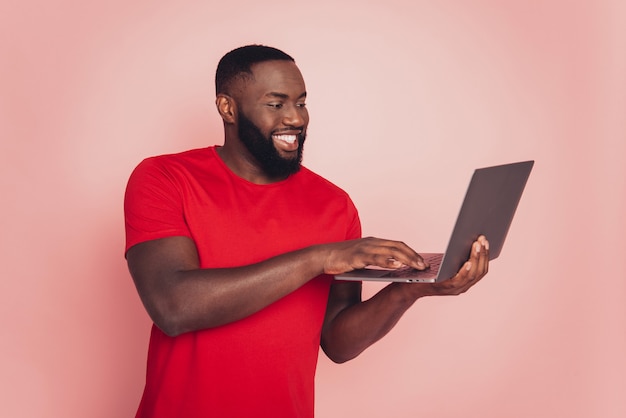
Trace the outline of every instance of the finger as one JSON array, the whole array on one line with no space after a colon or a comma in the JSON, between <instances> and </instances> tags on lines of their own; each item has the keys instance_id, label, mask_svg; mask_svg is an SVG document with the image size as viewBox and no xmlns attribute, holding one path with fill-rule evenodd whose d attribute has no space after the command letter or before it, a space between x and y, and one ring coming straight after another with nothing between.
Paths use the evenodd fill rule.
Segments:
<instances>
[{"instance_id":1,"label":"finger","mask_svg":"<svg viewBox=\"0 0 626 418\"><path fill-rule=\"evenodd\" d=\"M470 257L470 261L471 266L467 274L466 278L468 286L466 290L470 287L474 285L484 277L488 269L488 242L482 237L474 243L472 249L472 253Z\"/></svg>"},{"instance_id":2,"label":"finger","mask_svg":"<svg viewBox=\"0 0 626 418\"><path fill-rule=\"evenodd\" d=\"M421 270L425 269L427 267L427 263L418 254L417 258L408 258L400 253L394 252L390 252L392 253L375 254L371 256L370 261L367 265L375 265L380 267L396 269L405 266L409 266Z\"/></svg>"},{"instance_id":3,"label":"finger","mask_svg":"<svg viewBox=\"0 0 626 418\"><path fill-rule=\"evenodd\" d=\"M488 273L489 257L489 243L485 237L479 237L479 242L481 245L481 250L479 259L478 263L478 273L481 278Z\"/></svg>"},{"instance_id":4,"label":"finger","mask_svg":"<svg viewBox=\"0 0 626 418\"><path fill-rule=\"evenodd\" d=\"M380 240L379 244L381 245L381 254L387 255L392 265L399 267L395 262L396 261L402 264L407 265L420 270L427 268L428 264L417 252L403 242L399 241Z\"/></svg>"},{"instance_id":5,"label":"finger","mask_svg":"<svg viewBox=\"0 0 626 418\"><path fill-rule=\"evenodd\" d=\"M472 262L472 267L469 272L468 277L471 282L475 282L479 280L484 276L488 262L488 257L487 257L485 241L484 237L480 237L473 245L473 252L470 258Z\"/></svg>"},{"instance_id":6,"label":"finger","mask_svg":"<svg viewBox=\"0 0 626 418\"><path fill-rule=\"evenodd\" d=\"M476 268L471 270L471 280L477 280L481 278L486 274L488 267L488 242L484 236L480 236L472 245L472 253L470 256L470 260L474 264Z\"/></svg>"}]
</instances>

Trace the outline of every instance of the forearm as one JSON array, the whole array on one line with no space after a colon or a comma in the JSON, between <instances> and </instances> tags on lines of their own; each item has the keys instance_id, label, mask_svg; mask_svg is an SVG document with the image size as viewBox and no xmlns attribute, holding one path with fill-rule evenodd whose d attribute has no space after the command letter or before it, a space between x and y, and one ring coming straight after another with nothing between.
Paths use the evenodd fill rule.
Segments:
<instances>
[{"instance_id":1,"label":"forearm","mask_svg":"<svg viewBox=\"0 0 626 418\"><path fill-rule=\"evenodd\" d=\"M367 348L386 335L397 323L402 316L414 303L419 297L427 295L417 289L407 292L406 287L393 283L384 288L370 299L353 305L343 310L329 323L322 336L322 347L329 358L335 362L340 363L350 360L356 357Z\"/></svg>"},{"instance_id":2,"label":"forearm","mask_svg":"<svg viewBox=\"0 0 626 418\"><path fill-rule=\"evenodd\" d=\"M323 273L323 248L311 247L275 257L260 263L242 267L223 269L209 269L189 268L161 273L164 277L158 281L159 287L152 286L142 291L145 306L156 325L169 335L177 335L186 332L219 326L241 319L254 313L292 292L314 277Z\"/></svg>"}]
</instances>

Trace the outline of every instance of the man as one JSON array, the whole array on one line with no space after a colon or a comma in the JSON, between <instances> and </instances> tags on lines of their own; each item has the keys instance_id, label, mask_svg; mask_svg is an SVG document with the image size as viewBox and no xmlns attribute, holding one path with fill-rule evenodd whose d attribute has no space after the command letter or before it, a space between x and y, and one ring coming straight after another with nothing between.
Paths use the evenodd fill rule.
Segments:
<instances>
[{"instance_id":1,"label":"man","mask_svg":"<svg viewBox=\"0 0 626 418\"><path fill-rule=\"evenodd\" d=\"M128 266L142 300L154 323L149 346L146 387L136 417L313 417L314 404L314 377L319 347L335 362L349 361L387 333L418 298L430 295L463 293L488 272L488 242L480 236L468 261L454 278L438 284L390 284L368 301L361 302L361 283L335 281L332 275L371 265L390 268L408 265L420 270L428 267L419 255L402 242L360 237L361 231L356 209L345 192L300 165L308 121L305 83L292 57L277 49L255 45L235 49L221 58L216 75L217 109L224 122L224 145L146 159L134 170L128 184L125 202Z\"/></svg>"}]
</instances>

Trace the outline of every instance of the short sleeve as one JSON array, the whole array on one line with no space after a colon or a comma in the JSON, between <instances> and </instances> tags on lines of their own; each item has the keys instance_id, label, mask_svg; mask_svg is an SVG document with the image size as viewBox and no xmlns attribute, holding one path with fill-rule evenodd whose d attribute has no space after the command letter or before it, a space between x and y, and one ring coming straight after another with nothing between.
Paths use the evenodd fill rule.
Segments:
<instances>
[{"instance_id":1,"label":"short sleeve","mask_svg":"<svg viewBox=\"0 0 626 418\"><path fill-rule=\"evenodd\" d=\"M185 221L180 189L177 184L175 177L160 163L158 158L150 158L141 162L135 169L130 176L125 193L124 206L126 237L125 251L138 243L173 236L191 236L189 229Z\"/></svg>"},{"instance_id":2,"label":"short sleeve","mask_svg":"<svg viewBox=\"0 0 626 418\"><path fill-rule=\"evenodd\" d=\"M357 209L351 199L348 198L348 206L349 222L346 239L348 240L357 239L362 237L362 232L360 220Z\"/></svg>"}]
</instances>

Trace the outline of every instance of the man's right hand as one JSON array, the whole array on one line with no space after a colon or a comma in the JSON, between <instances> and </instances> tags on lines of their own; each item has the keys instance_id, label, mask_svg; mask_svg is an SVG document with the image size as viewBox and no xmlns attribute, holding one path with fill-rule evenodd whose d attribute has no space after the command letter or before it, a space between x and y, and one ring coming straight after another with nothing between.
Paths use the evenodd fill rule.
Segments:
<instances>
[{"instance_id":1,"label":"man's right hand","mask_svg":"<svg viewBox=\"0 0 626 418\"><path fill-rule=\"evenodd\" d=\"M334 275L343 273L368 266L375 266L385 268L398 268L405 265L421 270L425 269L428 265L418 253L402 242L382 239L370 237L360 239L322 245L328 252L324 265L324 273Z\"/></svg>"}]
</instances>

